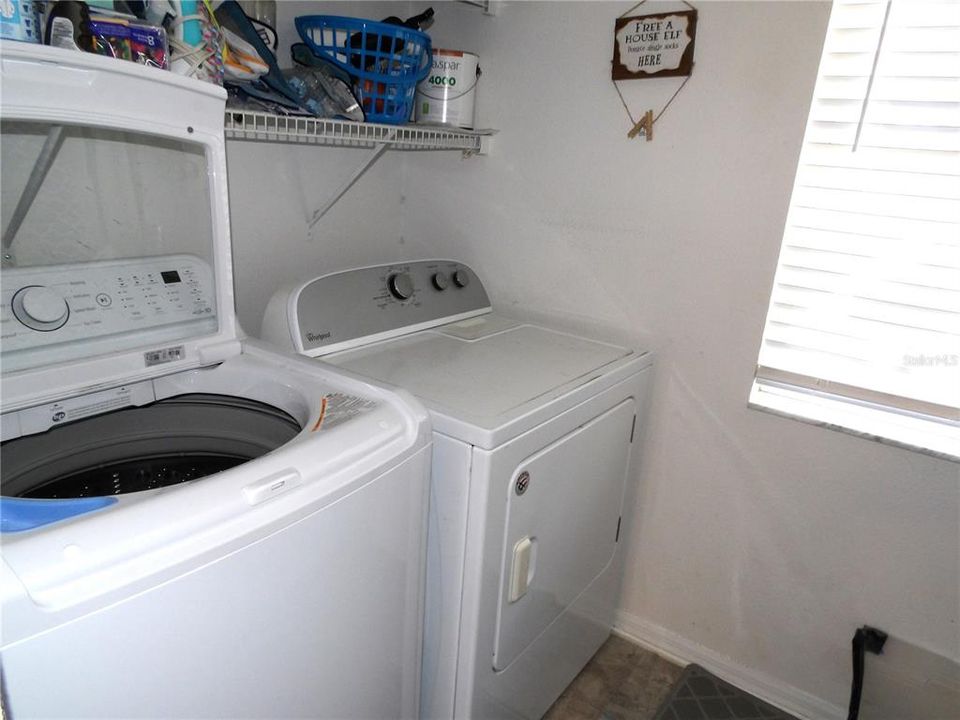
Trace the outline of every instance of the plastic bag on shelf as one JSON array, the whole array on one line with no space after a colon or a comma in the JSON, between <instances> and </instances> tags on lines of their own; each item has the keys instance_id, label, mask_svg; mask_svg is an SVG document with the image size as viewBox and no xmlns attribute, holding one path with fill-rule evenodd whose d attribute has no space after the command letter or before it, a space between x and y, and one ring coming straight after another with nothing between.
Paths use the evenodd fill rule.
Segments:
<instances>
[{"instance_id":1,"label":"plastic bag on shelf","mask_svg":"<svg viewBox=\"0 0 960 720\"><path fill-rule=\"evenodd\" d=\"M223 53L225 76L228 80L255 80L270 70L269 66L262 59L254 47L228 28L222 27L225 42L223 48Z\"/></svg>"},{"instance_id":2,"label":"plastic bag on shelf","mask_svg":"<svg viewBox=\"0 0 960 720\"><path fill-rule=\"evenodd\" d=\"M163 69L168 69L168 43L165 28L147 22L136 16L95 6L93 10L85 3L72 0L62 0L49 6L46 28L46 44L67 49L92 53Z\"/></svg>"},{"instance_id":3,"label":"plastic bag on shelf","mask_svg":"<svg viewBox=\"0 0 960 720\"><path fill-rule=\"evenodd\" d=\"M316 116L326 118L341 118L360 122L364 121L364 114L359 103L347 83L336 77L334 73L321 65L313 68L298 67L283 73L289 86L298 94L302 106Z\"/></svg>"}]
</instances>

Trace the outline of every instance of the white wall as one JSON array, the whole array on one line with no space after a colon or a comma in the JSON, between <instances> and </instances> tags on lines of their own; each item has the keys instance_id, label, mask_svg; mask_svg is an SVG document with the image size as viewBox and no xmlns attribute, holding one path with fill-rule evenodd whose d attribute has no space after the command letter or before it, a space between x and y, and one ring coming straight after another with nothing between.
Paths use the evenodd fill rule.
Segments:
<instances>
[{"instance_id":1,"label":"white wall","mask_svg":"<svg viewBox=\"0 0 960 720\"><path fill-rule=\"evenodd\" d=\"M307 237L303 218L314 198L355 160L343 151L263 146L229 147L240 317L253 331L271 290L287 274L431 255L459 257L479 270L499 307L577 316L657 351L659 365L629 555L622 621L636 632L671 637L825 702L837 714L849 691L849 641L856 626L867 622L952 659L960 659L960 502L958 465L745 408L829 5L821 2L700 2L694 76L658 124L653 143L625 138L629 123L609 78L614 18L634 3L510 2L493 19L465 6L434 2L439 20L431 31L436 45L479 52L484 73L478 92L478 125L500 128L491 157L464 160L445 152L387 156ZM631 110L659 109L679 80L624 83ZM650 1L643 13L665 7Z\"/></svg>"}]
</instances>

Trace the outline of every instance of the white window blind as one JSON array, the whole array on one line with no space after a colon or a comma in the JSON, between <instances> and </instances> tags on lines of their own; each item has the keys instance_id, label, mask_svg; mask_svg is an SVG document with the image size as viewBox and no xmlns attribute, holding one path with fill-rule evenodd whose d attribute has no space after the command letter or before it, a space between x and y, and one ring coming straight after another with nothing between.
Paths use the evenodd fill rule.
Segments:
<instances>
[{"instance_id":1,"label":"white window blind","mask_svg":"<svg viewBox=\"0 0 960 720\"><path fill-rule=\"evenodd\" d=\"M751 397L752 404L960 458L960 0L835 0L826 38L789 210Z\"/></svg>"}]
</instances>

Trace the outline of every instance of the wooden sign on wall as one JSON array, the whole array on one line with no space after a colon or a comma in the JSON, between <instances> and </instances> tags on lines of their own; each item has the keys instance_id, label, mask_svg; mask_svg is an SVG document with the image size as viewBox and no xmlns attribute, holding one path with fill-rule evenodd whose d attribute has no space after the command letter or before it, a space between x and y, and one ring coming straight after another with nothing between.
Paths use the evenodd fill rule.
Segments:
<instances>
[{"instance_id":1,"label":"wooden sign on wall","mask_svg":"<svg viewBox=\"0 0 960 720\"><path fill-rule=\"evenodd\" d=\"M692 73L697 14L696 10L618 18L615 23L615 38L612 71L613 80L637 79L674 76L688 76Z\"/></svg>"}]
</instances>

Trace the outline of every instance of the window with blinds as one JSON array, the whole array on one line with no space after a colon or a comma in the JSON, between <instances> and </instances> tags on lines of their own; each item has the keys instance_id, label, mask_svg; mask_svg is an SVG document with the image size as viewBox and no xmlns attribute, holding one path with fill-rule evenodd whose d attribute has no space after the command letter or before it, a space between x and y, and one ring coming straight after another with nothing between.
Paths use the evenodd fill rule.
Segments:
<instances>
[{"instance_id":1,"label":"window with blinds","mask_svg":"<svg viewBox=\"0 0 960 720\"><path fill-rule=\"evenodd\" d=\"M960 0L835 0L803 143L750 400L756 406L956 458L960 457Z\"/></svg>"}]
</instances>

